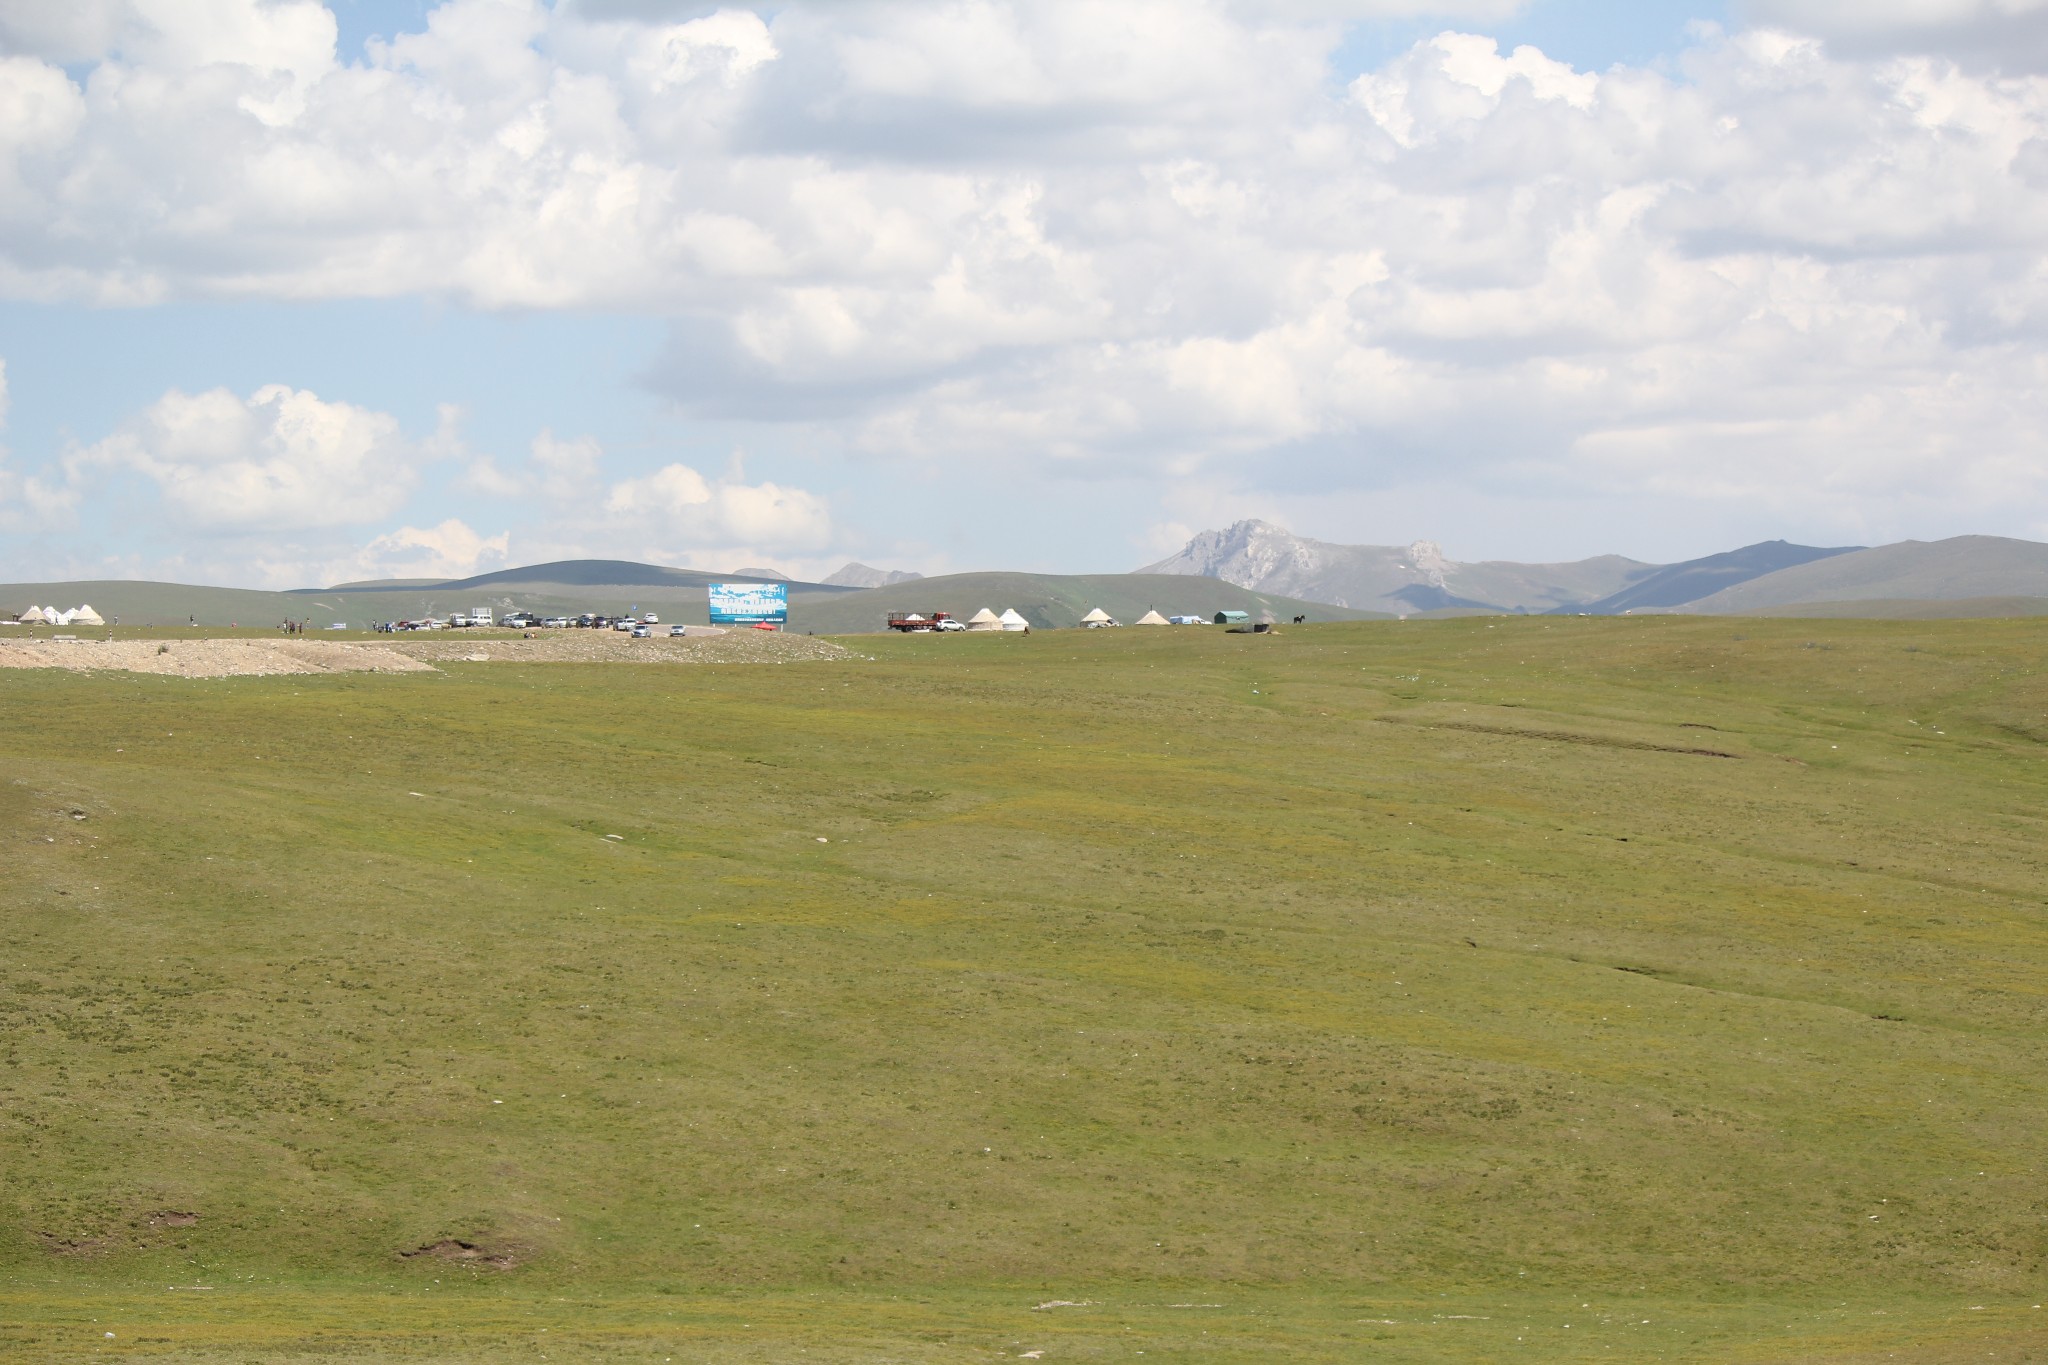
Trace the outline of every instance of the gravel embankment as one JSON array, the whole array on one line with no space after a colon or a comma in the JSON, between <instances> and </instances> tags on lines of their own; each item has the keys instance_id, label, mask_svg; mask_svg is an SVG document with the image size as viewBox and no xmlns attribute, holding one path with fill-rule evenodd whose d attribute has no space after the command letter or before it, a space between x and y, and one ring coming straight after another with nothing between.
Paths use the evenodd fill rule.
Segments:
<instances>
[{"instance_id":1,"label":"gravel embankment","mask_svg":"<svg viewBox=\"0 0 2048 1365\"><path fill-rule=\"evenodd\" d=\"M695 635L636 640L621 632L589 630L549 631L528 639L512 635L468 636L444 633L399 636L373 643L285 639L267 640L0 641L0 668L52 668L76 671L112 670L194 678L359 672L417 673L434 671L439 662L607 662L729 664L771 664L859 658L832 642L804 636L746 630L716 632L700 627Z\"/></svg>"},{"instance_id":2,"label":"gravel embankment","mask_svg":"<svg viewBox=\"0 0 2048 1365\"><path fill-rule=\"evenodd\" d=\"M382 646L301 640L234 640L128 641L0 641L0 668L52 668L80 671L111 670L195 678L353 672L417 673L434 671L429 664Z\"/></svg>"}]
</instances>

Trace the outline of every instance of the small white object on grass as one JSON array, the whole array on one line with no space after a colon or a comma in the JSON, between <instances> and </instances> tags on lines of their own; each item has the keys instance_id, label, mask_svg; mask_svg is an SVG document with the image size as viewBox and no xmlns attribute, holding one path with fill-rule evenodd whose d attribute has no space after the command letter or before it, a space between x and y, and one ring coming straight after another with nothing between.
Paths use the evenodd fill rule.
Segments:
<instances>
[{"instance_id":1,"label":"small white object on grass","mask_svg":"<svg viewBox=\"0 0 2048 1365\"><path fill-rule=\"evenodd\" d=\"M818 836L815 841L822 843L826 843L829 842L828 838L823 836Z\"/></svg>"}]
</instances>

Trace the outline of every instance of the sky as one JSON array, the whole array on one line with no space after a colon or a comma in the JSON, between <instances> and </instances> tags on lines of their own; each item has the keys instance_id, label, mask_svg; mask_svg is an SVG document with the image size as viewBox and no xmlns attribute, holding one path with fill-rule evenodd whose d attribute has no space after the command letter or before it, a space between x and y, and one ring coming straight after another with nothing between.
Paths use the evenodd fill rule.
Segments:
<instances>
[{"instance_id":1,"label":"sky","mask_svg":"<svg viewBox=\"0 0 2048 1365\"><path fill-rule=\"evenodd\" d=\"M819 577L849 560L912 570L1123 571L1166 556L1195 532L1255 516L1337 543L1439 542L1453 559L1565 560L1612 552L1665 563L1771 538L1838 546L1978 533L2048 539L2048 0L802 0L759 7L651 0L0 0L0 580L150 577L270 588L471 572L584 555Z\"/></svg>"}]
</instances>

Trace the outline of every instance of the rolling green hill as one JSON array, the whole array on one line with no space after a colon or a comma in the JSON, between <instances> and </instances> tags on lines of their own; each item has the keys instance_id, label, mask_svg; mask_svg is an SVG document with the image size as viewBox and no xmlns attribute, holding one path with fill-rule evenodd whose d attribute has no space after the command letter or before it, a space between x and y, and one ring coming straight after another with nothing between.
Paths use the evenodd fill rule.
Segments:
<instances>
[{"instance_id":1,"label":"rolling green hill","mask_svg":"<svg viewBox=\"0 0 2048 1365\"><path fill-rule=\"evenodd\" d=\"M1659 568L1616 594L1564 610L1605 615L1680 606L1769 573L1855 551L1856 547L1811 547L1775 540Z\"/></svg>"},{"instance_id":2,"label":"rolling green hill","mask_svg":"<svg viewBox=\"0 0 2048 1365\"><path fill-rule=\"evenodd\" d=\"M2048 544L1990 536L1963 536L1935 542L1910 541L1846 553L1766 574L1679 606L1679 611L1741 615L1767 609L1853 601L1926 601L2048 595Z\"/></svg>"},{"instance_id":3,"label":"rolling green hill","mask_svg":"<svg viewBox=\"0 0 2048 1365\"><path fill-rule=\"evenodd\" d=\"M473 663L434 674L199 681L0 670L0 803L13 838L0 898L0 1358L46 1362L886 1362L1018 1360L1918 1362L2037 1359L2047 1347L2048 1105L2048 867L2035 814L2048 802L2048 622L1768 622L1658 616L1334 623L1246 637L1205 629L861 639L853 660L774 667Z\"/></svg>"},{"instance_id":4,"label":"rolling green hill","mask_svg":"<svg viewBox=\"0 0 2048 1365\"><path fill-rule=\"evenodd\" d=\"M0 584L0 613L12 618L31 605L71 608L88 603L110 622L118 618L127 625L182 625L194 618L202 625L270 624L307 615L307 601L286 593L129 580L92 580L49 583Z\"/></svg>"}]
</instances>

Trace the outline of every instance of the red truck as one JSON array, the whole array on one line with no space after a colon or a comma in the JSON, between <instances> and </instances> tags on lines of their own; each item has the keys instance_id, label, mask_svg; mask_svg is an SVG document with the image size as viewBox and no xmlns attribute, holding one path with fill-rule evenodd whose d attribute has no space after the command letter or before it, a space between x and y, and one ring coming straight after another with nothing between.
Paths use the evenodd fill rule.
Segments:
<instances>
[{"instance_id":1,"label":"red truck","mask_svg":"<svg viewBox=\"0 0 2048 1365\"><path fill-rule=\"evenodd\" d=\"M893 612L888 615L887 624L889 629L907 632L946 631L956 631L965 629L965 625L946 612L939 611L928 614Z\"/></svg>"}]
</instances>

